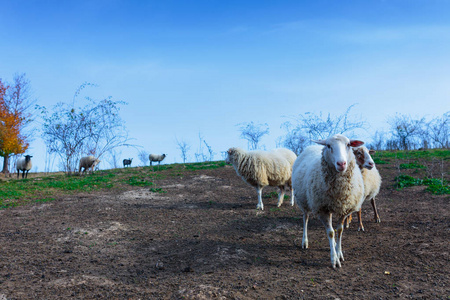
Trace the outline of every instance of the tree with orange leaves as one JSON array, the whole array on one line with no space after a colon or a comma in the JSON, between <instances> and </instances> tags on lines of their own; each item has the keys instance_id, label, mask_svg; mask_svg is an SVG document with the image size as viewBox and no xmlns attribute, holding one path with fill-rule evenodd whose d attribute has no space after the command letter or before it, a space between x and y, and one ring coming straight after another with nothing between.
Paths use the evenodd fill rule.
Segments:
<instances>
[{"instance_id":1,"label":"tree with orange leaves","mask_svg":"<svg viewBox=\"0 0 450 300\"><path fill-rule=\"evenodd\" d=\"M4 159L3 168L2 173L8 173L9 160L10 156L24 153L27 149L29 145L27 138L24 134L24 128L31 120L31 114L28 112L31 105L29 98L29 81L25 78L25 74L24 74L14 76L14 83L11 85L6 85L2 83L0 78L0 154Z\"/></svg>"}]
</instances>

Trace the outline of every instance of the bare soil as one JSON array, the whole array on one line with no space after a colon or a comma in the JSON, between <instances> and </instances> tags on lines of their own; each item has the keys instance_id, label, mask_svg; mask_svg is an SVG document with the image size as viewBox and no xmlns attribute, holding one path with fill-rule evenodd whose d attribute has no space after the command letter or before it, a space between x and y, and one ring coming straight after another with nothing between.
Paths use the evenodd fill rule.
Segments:
<instances>
[{"instance_id":1,"label":"bare soil","mask_svg":"<svg viewBox=\"0 0 450 300\"><path fill-rule=\"evenodd\" d=\"M153 193L149 188L135 187L120 191L103 191L62 196L51 202L23 206L0 211L0 299L289 299L449 299L450 200L448 195L433 195L425 191L425 187L413 187L398 191L393 188L394 178L397 172L394 166L378 165L383 178L383 185L377 200L381 223L373 223L373 213L370 203L363 204L364 232L358 232L356 219L344 233L343 244L345 261L340 269L332 269L328 243L323 225L315 217L310 221L309 232L310 249L301 250L301 211L286 200L281 208L276 208L276 197L264 198L265 211L256 211L256 192L239 178L232 167L187 172L182 176L167 175L154 183L167 193ZM273 192L274 188L265 188L264 195Z\"/></svg>"}]
</instances>

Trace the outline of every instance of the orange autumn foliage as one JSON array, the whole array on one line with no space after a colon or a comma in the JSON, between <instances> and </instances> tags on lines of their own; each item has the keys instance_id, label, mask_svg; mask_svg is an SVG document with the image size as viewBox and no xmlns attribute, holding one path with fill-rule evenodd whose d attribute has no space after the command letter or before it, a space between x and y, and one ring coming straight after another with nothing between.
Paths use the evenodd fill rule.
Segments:
<instances>
[{"instance_id":1,"label":"orange autumn foliage","mask_svg":"<svg viewBox=\"0 0 450 300\"><path fill-rule=\"evenodd\" d=\"M6 92L9 87L5 86L0 80L0 156L8 156L11 154L17 154L24 153L27 149L29 145L25 140L25 137L22 136L20 131L23 126L25 119L22 114L22 111L10 108L5 100L5 96Z\"/></svg>"}]
</instances>

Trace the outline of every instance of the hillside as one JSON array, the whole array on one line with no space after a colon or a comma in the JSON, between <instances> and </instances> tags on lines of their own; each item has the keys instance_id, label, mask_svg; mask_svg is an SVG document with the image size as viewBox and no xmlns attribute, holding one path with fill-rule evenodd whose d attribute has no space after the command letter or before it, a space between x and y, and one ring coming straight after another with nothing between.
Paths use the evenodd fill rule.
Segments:
<instances>
[{"instance_id":1,"label":"hillside","mask_svg":"<svg viewBox=\"0 0 450 300\"><path fill-rule=\"evenodd\" d=\"M39 176L33 174L26 180L11 179L0 183L1 218L0 239L0 298L15 299L185 299L378 299L407 298L446 299L450 296L449 277L450 272L449 251L450 198L448 193L449 167L449 150L405 152L380 152L374 157L384 181L377 202L381 223L372 222L373 212L370 203L363 204L364 232L358 232L355 220L343 234L344 261L341 269L333 270L330 263L328 242L323 225L315 218L310 221L309 232L310 249L301 250L301 211L286 200L281 208L276 208L275 188L264 188L264 211L256 211L256 192L239 178L232 167L220 162L167 165L98 171L93 175L68 177L58 174ZM436 182L427 178L443 178L447 185L440 189Z\"/></svg>"}]
</instances>

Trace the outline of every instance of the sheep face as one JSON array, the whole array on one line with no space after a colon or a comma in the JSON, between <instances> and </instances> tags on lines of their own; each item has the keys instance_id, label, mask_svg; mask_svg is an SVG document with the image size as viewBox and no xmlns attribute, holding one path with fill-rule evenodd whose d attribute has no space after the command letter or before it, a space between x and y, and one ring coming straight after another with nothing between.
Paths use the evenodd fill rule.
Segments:
<instances>
[{"instance_id":1,"label":"sheep face","mask_svg":"<svg viewBox=\"0 0 450 300\"><path fill-rule=\"evenodd\" d=\"M225 160L226 163L229 164L233 164L235 156L238 151L238 149L236 148L230 148L227 152L227 156Z\"/></svg>"},{"instance_id":2,"label":"sheep face","mask_svg":"<svg viewBox=\"0 0 450 300\"><path fill-rule=\"evenodd\" d=\"M375 154L375 151L371 150L370 151L365 147L361 147L353 149L357 163L360 168L365 168L369 170L373 168L375 164L371 156L371 154Z\"/></svg>"},{"instance_id":3,"label":"sheep face","mask_svg":"<svg viewBox=\"0 0 450 300\"><path fill-rule=\"evenodd\" d=\"M356 147L363 146L364 142L357 140L351 140L344 136L339 134L337 134L325 140L318 140L314 141L314 142L325 146L323 150L323 155L326 161L330 166L334 166L337 172L346 172L348 164L346 163L350 160L350 156L353 155L352 151L352 147Z\"/></svg>"},{"instance_id":4,"label":"sheep face","mask_svg":"<svg viewBox=\"0 0 450 300\"><path fill-rule=\"evenodd\" d=\"M96 159L93 163L91 167L92 167L92 171L94 168L94 167L98 165L101 161L102 160Z\"/></svg>"}]
</instances>

